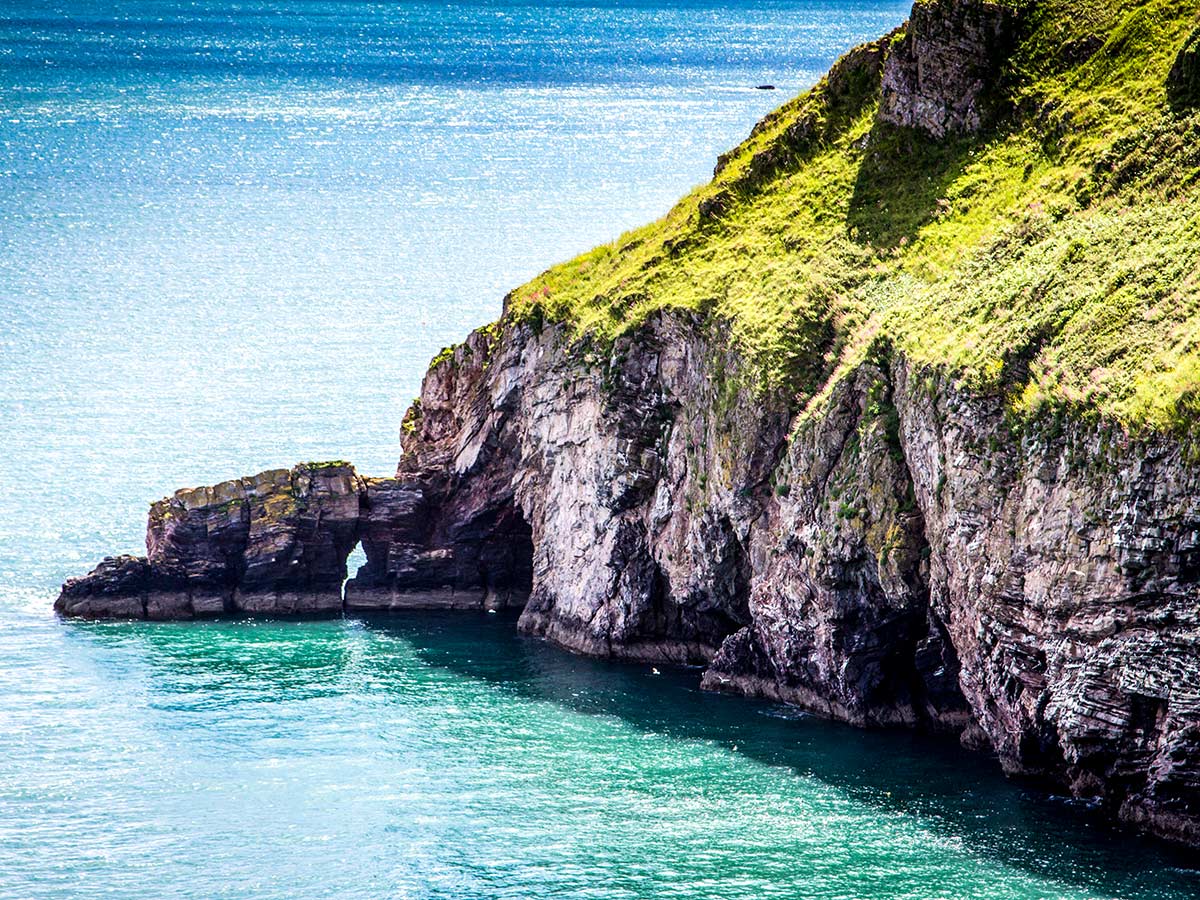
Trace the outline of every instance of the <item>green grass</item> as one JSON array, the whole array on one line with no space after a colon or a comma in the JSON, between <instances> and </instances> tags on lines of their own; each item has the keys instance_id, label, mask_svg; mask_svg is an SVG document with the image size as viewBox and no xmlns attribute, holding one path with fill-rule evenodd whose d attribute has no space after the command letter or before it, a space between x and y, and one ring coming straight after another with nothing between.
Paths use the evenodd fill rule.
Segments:
<instances>
[{"instance_id":1,"label":"green grass","mask_svg":"<svg viewBox=\"0 0 1200 900\"><path fill-rule=\"evenodd\" d=\"M1019 415L1065 405L1079 415L1110 417L1132 428L1190 428L1200 407L1200 122L1185 90L1170 87L1172 67L1197 28L1199 3L1037 0L1027 5L1021 39L1006 76L1010 113L984 135L942 141L877 123L878 77L863 53L851 54L824 82L766 118L745 143L724 156L714 181L685 196L664 218L547 271L512 294L508 315L537 324L559 322L597 342L610 341L664 307L691 309L724 322L760 387L793 391L799 402L819 393L884 338L914 361L938 367L982 391L1004 390ZM895 37L877 43L881 53Z\"/></svg>"}]
</instances>

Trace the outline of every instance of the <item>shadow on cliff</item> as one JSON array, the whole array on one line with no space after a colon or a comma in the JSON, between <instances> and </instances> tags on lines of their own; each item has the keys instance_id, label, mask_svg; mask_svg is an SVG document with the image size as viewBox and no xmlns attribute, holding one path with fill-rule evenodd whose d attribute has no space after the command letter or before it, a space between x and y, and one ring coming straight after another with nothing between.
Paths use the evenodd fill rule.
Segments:
<instances>
[{"instance_id":1,"label":"shadow on cliff","mask_svg":"<svg viewBox=\"0 0 1200 900\"><path fill-rule=\"evenodd\" d=\"M1048 796L1005 779L994 762L961 749L950 740L903 731L869 732L812 718L786 706L699 691L698 669L667 669L656 675L652 666L577 657L515 631L515 615L418 613L361 617L368 628L408 641L426 663L540 701L552 701L579 713L619 717L641 730L684 740L711 742L768 765L781 766L844 791L858 802L920 818L925 827L965 841L971 850L1045 878L1127 898L1177 897L1200 888L1200 874L1194 856L1107 824L1096 812L1067 799Z\"/></svg>"},{"instance_id":2,"label":"shadow on cliff","mask_svg":"<svg viewBox=\"0 0 1200 900\"><path fill-rule=\"evenodd\" d=\"M864 156L857 172L846 221L850 237L858 243L885 250L899 247L915 238L920 229L949 211L947 189L964 173L979 137L932 138L917 130L876 122L870 133Z\"/></svg>"}]
</instances>

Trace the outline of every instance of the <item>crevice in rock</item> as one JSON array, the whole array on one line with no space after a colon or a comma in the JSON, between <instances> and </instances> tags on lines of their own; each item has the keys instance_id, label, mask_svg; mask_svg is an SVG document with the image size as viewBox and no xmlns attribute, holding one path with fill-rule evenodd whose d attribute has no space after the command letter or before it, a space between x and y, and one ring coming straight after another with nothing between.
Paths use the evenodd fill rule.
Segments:
<instances>
[{"instance_id":1,"label":"crevice in rock","mask_svg":"<svg viewBox=\"0 0 1200 900\"><path fill-rule=\"evenodd\" d=\"M961 733L968 723L970 710L959 683L960 661L946 625L932 607L926 606L926 632L913 649L912 657L914 680L914 706L922 722L929 730Z\"/></svg>"}]
</instances>

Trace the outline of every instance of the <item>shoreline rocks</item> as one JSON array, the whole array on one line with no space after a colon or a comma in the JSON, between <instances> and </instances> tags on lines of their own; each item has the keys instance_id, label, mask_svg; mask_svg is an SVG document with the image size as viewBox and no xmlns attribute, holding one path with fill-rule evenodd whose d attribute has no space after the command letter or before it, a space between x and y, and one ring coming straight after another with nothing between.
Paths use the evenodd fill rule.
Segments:
<instances>
[{"instance_id":1,"label":"shoreline rocks","mask_svg":"<svg viewBox=\"0 0 1200 900\"><path fill-rule=\"evenodd\" d=\"M290 470L278 469L201 488L182 490L151 505L146 539L147 557L123 557L107 560L86 576L66 582L55 609L67 616L169 619L242 612L302 613L341 609L341 587L346 578L346 559L356 543L360 501L360 480L349 463L302 463Z\"/></svg>"}]
</instances>

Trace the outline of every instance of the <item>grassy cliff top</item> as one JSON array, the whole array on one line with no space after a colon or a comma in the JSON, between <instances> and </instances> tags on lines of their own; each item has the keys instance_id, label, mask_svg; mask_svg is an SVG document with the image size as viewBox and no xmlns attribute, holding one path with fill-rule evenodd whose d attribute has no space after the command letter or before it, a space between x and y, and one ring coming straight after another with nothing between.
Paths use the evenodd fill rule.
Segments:
<instances>
[{"instance_id":1,"label":"grassy cliff top","mask_svg":"<svg viewBox=\"0 0 1200 900\"><path fill-rule=\"evenodd\" d=\"M903 30L845 56L820 84L767 117L741 146L722 157L713 181L687 195L665 217L541 274L509 297L509 315L568 323L578 333L609 340L664 307L693 309L724 320L764 385L795 390L801 399L819 392L882 337L917 361L944 367L979 390L1004 390L1019 414L1068 407L1074 414L1112 417L1133 428L1192 428L1200 412L1200 119L1196 99L1198 3L1175 0L1034 0L1003 5L1014 10L1011 39L988 87L996 112L977 133L936 138L923 130L889 124L880 115L880 65L907 38ZM983 0L921 0L909 27L957 8L1001 9Z\"/></svg>"}]
</instances>

